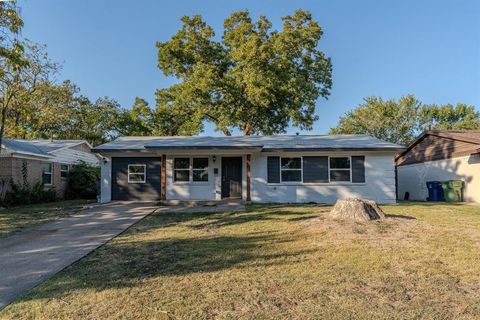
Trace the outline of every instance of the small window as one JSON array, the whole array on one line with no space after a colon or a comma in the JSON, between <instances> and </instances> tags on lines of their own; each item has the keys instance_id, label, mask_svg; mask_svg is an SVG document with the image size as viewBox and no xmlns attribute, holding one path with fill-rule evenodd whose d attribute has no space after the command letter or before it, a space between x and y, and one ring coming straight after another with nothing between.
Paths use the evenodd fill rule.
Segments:
<instances>
[{"instance_id":1,"label":"small window","mask_svg":"<svg viewBox=\"0 0 480 320\"><path fill-rule=\"evenodd\" d=\"M351 164L350 157L330 157L330 181L332 181L339 182L337 181L346 182L350 182L351 180Z\"/></svg>"},{"instance_id":2,"label":"small window","mask_svg":"<svg viewBox=\"0 0 480 320\"><path fill-rule=\"evenodd\" d=\"M144 164L129 164L128 167L128 183L145 183L146 181L146 165Z\"/></svg>"},{"instance_id":3,"label":"small window","mask_svg":"<svg viewBox=\"0 0 480 320\"><path fill-rule=\"evenodd\" d=\"M44 185L51 185L52 183L52 170L53 168L51 163L47 163L43 165L42 172L42 181Z\"/></svg>"},{"instance_id":4,"label":"small window","mask_svg":"<svg viewBox=\"0 0 480 320\"><path fill-rule=\"evenodd\" d=\"M282 182L300 182L302 179L302 161L300 157L296 158L281 158L281 178Z\"/></svg>"},{"instance_id":5,"label":"small window","mask_svg":"<svg viewBox=\"0 0 480 320\"><path fill-rule=\"evenodd\" d=\"M175 158L174 161L174 181L178 182L179 181L185 181L187 182L191 179L189 178L190 172L190 158Z\"/></svg>"},{"instance_id":6,"label":"small window","mask_svg":"<svg viewBox=\"0 0 480 320\"><path fill-rule=\"evenodd\" d=\"M208 158L193 158L192 176L194 182L201 181L208 181Z\"/></svg>"},{"instance_id":7,"label":"small window","mask_svg":"<svg viewBox=\"0 0 480 320\"><path fill-rule=\"evenodd\" d=\"M60 174L61 178L67 178L68 176L69 170L69 166L64 164L61 164L60 167Z\"/></svg>"}]
</instances>

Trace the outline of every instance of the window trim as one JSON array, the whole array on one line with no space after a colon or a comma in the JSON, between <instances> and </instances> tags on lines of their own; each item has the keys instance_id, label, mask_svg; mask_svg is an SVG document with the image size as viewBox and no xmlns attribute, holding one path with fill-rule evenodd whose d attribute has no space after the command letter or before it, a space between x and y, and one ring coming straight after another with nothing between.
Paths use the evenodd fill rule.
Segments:
<instances>
[{"instance_id":1,"label":"window trim","mask_svg":"<svg viewBox=\"0 0 480 320\"><path fill-rule=\"evenodd\" d=\"M174 156L172 159L172 182L175 184L208 184L211 182L210 177L210 156L206 155L207 156ZM207 171L208 179L207 181L194 181L193 178L193 171L204 171L206 170ZM200 159L207 159L207 165L206 169L193 169L193 159ZM175 168L175 159L183 159L181 158L187 159L188 157L189 161L189 166L188 168L178 169ZM187 169L189 173L188 176L188 182L187 180L181 181L176 181L175 178L175 171L187 171Z\"/></svg>"},{"instance_id":2,"label":"window trim","mask_svg":"<svg viewBox=\"0 0 480 320\"><path fill-rule=\"evenodd\" d=\"M291 184L295 184L302 183L303 185L303 156L294 156L284 157L280 156L279 166L280 174L280 183ZM282 169L282 159L284 158L300 158L300 168L298 169ZM282 171L299 171L299 169L301 173L299 181L283 181L282 176Z\"/></svg>"},{"instance_id":3,"label":"window trim","mask_svg":"<svg viewBox=\"0 0 480 320\"><path fill-rule=\"evenodd\" d=\"M53 176L54 166L52 162L47 162L49 163L44 163L42 167L42 182L44 186L52 186L53 184ZM46 174L50 175L50 183L45 183L43 180L43 176ZM50 166L50 171L48 172L44 171L44 166L45 164L49 164Z\"/></svg>"},{"instance_id":4,"label":"window trim","mask_svg":"<svg viewBox=\"0 0 480 320\"><path fill-rule=\"evenodd\" d=\"M66 164L60 164L60 177L63 179L67 179L68 177L68 176L70 169L70 165ZM66 166L67 168L66 170L62 170L62 166ZM62 175L63 172L66 172L66 176L64 178Z\"/></svg>"},{"instance_id":5,"label":"window trim","mask_svg":"<svg viewBox=\"0 0 480 320\"><path fill-rule=\"evenodd\" d=\"M127 182L130 184L141 184L146 183L146 174L147 176L146 164L137 164L133 163L135 164L128 164L127 171ZM130 167L132 167L133 166L139 166L143 167L144 171L143 173L130 173ZM143 180L141 181L132 181L130 180L130 176L131 174L135 174L138 175L143 174Z\"/></svg>"},{"instance_id":6,"label":"window trim","mask_svg":"<svg viewBox=\"0 0 480 320\"><path fill-rule=\"evenodd\" d=\"M350 155L348 156L328 156L328 174L329 182L327 183L353 183L352 180L352 156ZM349 177L350 178L349 181L333 181L332 182L330 172L331 174L331 170L349 171L350 172ZM349 158L349 162L350 166L347 170L347 168L333 168L333 170L330 166L330 159L332 158Z\"/></svg>"}]
</instances>

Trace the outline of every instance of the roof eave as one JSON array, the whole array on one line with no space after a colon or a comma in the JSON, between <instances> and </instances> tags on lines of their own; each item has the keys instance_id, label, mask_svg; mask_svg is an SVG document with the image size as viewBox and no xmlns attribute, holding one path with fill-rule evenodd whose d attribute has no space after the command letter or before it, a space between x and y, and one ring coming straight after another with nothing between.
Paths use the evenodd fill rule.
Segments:
<instances>
[{"instance_id":1,"label":"roof eave","mask_svg":"<svg viewBox=\"0 0 480 320\"><path fill-rule=\"evenodd\" d=\"M406 149L402 147L397 148L393 147L392 148L378 147L368 147L364 148L344 147L307 147L305 148L264 148L261 152L287 152L302 151L300 152L309 151L375 151L382 152L380 151L387 152L400 152Z\"/></svg>"}]
</instances>

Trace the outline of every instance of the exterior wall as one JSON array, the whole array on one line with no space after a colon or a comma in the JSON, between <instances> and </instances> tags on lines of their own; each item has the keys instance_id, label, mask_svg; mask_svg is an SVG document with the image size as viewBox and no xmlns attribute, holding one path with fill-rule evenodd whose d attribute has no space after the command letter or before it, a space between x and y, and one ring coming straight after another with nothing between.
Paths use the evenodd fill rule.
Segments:
<instances>
[{"instance_id":1,"label":"exterior wall","mask_svg":"<svg viewBox=\"0 0 480 320\"><path fill-rule=\"evenodd\" d=\"M253 202L274 203L306 203L311 202L332 204L338 199L353 197L359 197L374 200L379 203L387 204L396 202L395 183L394 154L342 153L315 153L311 152L307 155L323 155L336 156L365 155L365 183L334 182L326 183L303 183L299 182L277 183L267 183L267 156L285 156L292 157L306 155L305 153L301 153L256 154L252 155L252 169L251 173L252 185L252 193L251 197Z\"/></svg>"},{"instance_id":2,"label":"exterior wall","mask_svg":"<svg viewBox=\"0 0 480 320\"><path fill-rule=\"evenodd\" d=\"M461 157L469 155L475 152L480 148L480 143L474 143L453 138L440 137L432 134L428 134L404 154L399 157L396 162L398 166L417 163Z\"/></svg>"},{"instance_id":3,"label":"exterior wall","mask_svg":"<svg viewBox=\"0 0 480 320\"><path fill-rule=\"evenodd\" d=\"M464 201L480 203L480 156L472 156L467 156L414 164L401 166L397 167L398 177L398 194L400 199L404 198L405 192L409 192L411 200L425 201L428 195L428 191L426 187L426 181L464 180Z\"/></svg>"},{"instance_id":4,"label":"exterior wall","mask_svg":"<svg viewBox=\"0 0 480 320\"><path fill-rule=\"evenodd\" d=\"M371 199L383 204L395 203L396 199L395 184L394 153L366 152L348 153L314 152L302 153L251 153L251 198L253 202L266 203L306 203L310 202L323 203L334 203L338 198L359 197ZM214 162L212 153L198 151L194 152L186 151L175 153L167 153L166 172L166 200L221 200L221 156L242 156L242 198L246 200L246 153L233 153L223 154L215 153L216 161ZM267 156L286 156L290 157L307 155L312 156L317 155L340 156L365 155L365 183L300 183L267 183ZM209 157L209 182L173 182L173 158L178 157ZM107 157L105 162L101 160L101 202L107 202L111 200L111 185L112 181L111 166L111 158ZM110 156L147 157L156 156L160 157L160 153L126 153L115 153ZM218 175L214 174L214 168L218 169Z\"/></svg>"},{"instance_id":5,"label":"exterior wall","mask_svg":"<svg viewBox=\"0 0 480 320\"><path fill-rule=\"evenodd\" d=\"M2 179L6 181L9 181L12 177L12 162L13 162L11 157L4 157L0 158L0 179Z\"/></svg>"},{"instance_id":6,"label":"exterior wall","mask_svg":"<svg viewBox=\"0 0 480 320\"><path fill-rule=\"evenodd\" d=\"M238 156L242 158L242 198L246 200L246 156L237 154L215 154L216 160L214 163L213 159L213 155L197 154L193 157L209 157L209 166L208 168L209 182L173 182L173 159L176 157L189 157L192 155L179 154L177 155L168 155L166 167L167 173L166 186L167 196L167 200L221 200L221 172L222 156L229 157ZM218 174L214 174L215 169L218 169Z\"/></svg>"}]
</instances>

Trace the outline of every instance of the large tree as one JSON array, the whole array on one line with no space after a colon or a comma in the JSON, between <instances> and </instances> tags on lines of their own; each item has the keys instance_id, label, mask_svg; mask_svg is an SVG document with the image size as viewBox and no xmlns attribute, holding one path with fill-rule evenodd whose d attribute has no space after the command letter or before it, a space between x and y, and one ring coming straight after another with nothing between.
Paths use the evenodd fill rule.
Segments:
<instances>
[{"instance_id":1,"label":"large tree","mask_svg":"<svg viewBox=\"0 0 480 320\"><path fill-rule=\"evenodd\" d=\"M232 129L239 129L244 135L259 134L273 134L285 132L289 125L310 129L317 118L315 108L318 97L328 97L332 84L332 66L330 60L317 48L323 32L309 12L298 10L292 15L283 18L283 30L273 31L271 22L264 16L253 22L247 10L232 13L224 22L224 32L220 39L216 41L214 30L204 22L200 16L182 17L182 27L169 41L157 43L158 50L158 66L166 76L175 76L180 82L168 88L157 90L157 110L164 119L175 119L173 133L194 134L202 130L204 120L214 123L217 129L227 135L231 134Z\"/></svg>"},{"instance_id":2,"label":"large tree","mask_svg":"<svg viewBox=\"0 0 480 320\"><path fill-rule=\"evenodd\" d=\"M54 63L49 59L44 46L41 46L28 41L23 41L21 48L17 52L23 64L18 64L15 59L5 58L0 58L0 145L1 145L8 119L27 104L31 100L39 88L50 83L52 75L56 74L59 68L58 64Z\"/></svg>"},{"instance_id":3,"label":"large tree","mask_svg":"<svg viewBox=\"0 0 480 320\"><path fill-rule=\"evenodd\" d=\"M445 105L429 105L423 104L412 95L404 96L397 100L393 99L385 100L379 97L369 97L365 98L363 103L340 118L338 124L330 130L330 134L367 134L390 142L402 144L407 144L413 140L415 136L425 130L436 129L480 129L480 115L473 106L468 106L464 104L458 104L455 107L449 104Z\"/></svg>"}]
</instances>

